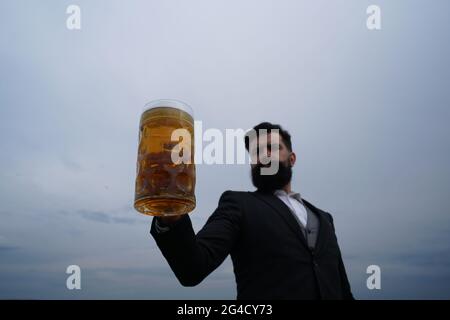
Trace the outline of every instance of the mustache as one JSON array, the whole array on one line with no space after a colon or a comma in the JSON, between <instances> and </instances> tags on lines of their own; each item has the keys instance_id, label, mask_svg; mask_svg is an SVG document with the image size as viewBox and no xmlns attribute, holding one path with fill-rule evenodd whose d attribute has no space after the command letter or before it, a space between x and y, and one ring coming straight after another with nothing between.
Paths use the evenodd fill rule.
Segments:
<instances>
[{"instance_id":1,"label":"mustache","mask_svg":"<svg viewBox=\"0 0 450 320\"><path fill-rule=\"evenodd\" d=\"M259 168L266 167L270 167L272 163L272 162L267 163L269 164L257 164L256 167Z\"/></svg>"},{"instance_id":2,"label":"mustache","mask_svg":"<svg viewBox=\"0 0 450 320\"><path fill-rule=\"evenodd\" d=\"M277 161L270 161L266 164L258 163L255 165L255 168L258 168L269 167L271 166L273 162L278 162L279 165L282 165L286 167L292 167L290 163L289 162Z\"/></svg>"}]
</instances>

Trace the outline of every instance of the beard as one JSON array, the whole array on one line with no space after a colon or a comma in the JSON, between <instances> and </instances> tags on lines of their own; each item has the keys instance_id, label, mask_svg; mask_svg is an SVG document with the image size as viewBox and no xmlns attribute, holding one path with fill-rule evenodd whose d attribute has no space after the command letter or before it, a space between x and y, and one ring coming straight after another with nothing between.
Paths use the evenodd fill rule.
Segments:
<instances>
[{"instance_id":1,"label":"beard","mask_svg":"<svg viewBox=\"0 0 450 320\"><path fill-rule=\"evenodd\" d=\"M270 193L278 189L281 189L287 184L291 181L292 175L292 168L290 164L286 160L286 163L282 162L279 162L278 170L275 174L271 175L261 175L261 169L264 165L257 165L251 168L251 175L253 184L259 191L266 192Z\"/></svg>"}]
</instances>

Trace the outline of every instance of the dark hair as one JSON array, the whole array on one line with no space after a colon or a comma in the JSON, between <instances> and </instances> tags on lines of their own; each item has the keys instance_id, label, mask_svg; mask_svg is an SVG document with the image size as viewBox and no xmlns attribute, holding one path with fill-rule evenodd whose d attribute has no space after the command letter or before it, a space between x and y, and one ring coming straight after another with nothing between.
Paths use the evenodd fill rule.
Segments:
<instances>
[{"instance_id":1,"label":"dark hair","mask_svg":"<svg viewBox=\"0 0 450 320\"><path fill-rule=\"evenodd\" d=\"M288 131L284 130L281 126L277 124L273 124L269 122L262 122L254 127L253 129L256 133L256 137L259 137L259 130L262 129L266 129L268 134L270 133L272 129L278 129L279 134L281 137L284 143L290 152L292 152L291 136L290 135ZM248 132L247 133L244 138L245 140L245 147L248 152L249 149L250 136Z\"/></svg>"}]
</instances>

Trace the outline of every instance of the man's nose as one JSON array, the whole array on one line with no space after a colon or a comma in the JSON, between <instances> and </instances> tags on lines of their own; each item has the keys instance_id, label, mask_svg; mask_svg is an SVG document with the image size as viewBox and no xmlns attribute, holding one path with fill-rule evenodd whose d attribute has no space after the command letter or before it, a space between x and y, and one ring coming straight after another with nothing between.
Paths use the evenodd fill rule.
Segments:
<instances>
[{"instance_id":1,"label":"man's nose","mask_svg":"<svg viewBox=\"0 0 450 320\"><path fill-rule=\"evenodd\" d=\"M270 165L270 161L271 161L269 154L267 157L264 157L258 158L258 165L262 166L266 166Z\"/></svg>"}]
</instances>

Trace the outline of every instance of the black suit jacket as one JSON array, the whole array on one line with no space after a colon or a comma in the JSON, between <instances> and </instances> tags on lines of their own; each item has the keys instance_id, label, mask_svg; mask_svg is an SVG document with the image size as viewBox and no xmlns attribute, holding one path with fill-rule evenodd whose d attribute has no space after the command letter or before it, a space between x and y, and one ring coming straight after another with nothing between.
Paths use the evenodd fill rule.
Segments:
<instances>
[{"instance_id":1,"label":"black suit jacket","mask_svg":"<svg viewBox=\"0 0 450 320\"><path fill-rule=\"evenodd\" d=\"M252 192L231 191L227 190L221 196L217 208L200 231L195 235L188 213L170 227L169 231L158 233L155 228L156 217L152 219L151 233L160 249L182 286L194 286L198 284L222 263L227 256L231 255L237 286L237 299L353 299L334 228L332 216L328 213L317 208L303 199L304 203L319 217L320 227L315 250L310 252L300 226L289 209L277 196L256 191Z\"/></svg>"}]
</instances>

